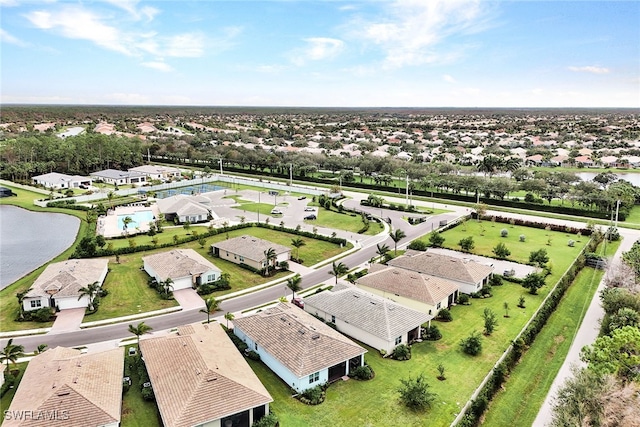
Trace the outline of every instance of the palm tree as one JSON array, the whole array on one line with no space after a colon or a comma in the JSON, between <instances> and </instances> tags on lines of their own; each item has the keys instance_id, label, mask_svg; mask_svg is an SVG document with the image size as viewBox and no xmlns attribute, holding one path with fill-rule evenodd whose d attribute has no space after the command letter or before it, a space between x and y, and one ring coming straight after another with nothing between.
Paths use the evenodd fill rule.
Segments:
<instances>
[{"instance_id":1,"label":"palm tree","mask_svg":"<svg viewBox=\"0 0 640 427\"><path fill-rule=\"evenodd\" d=\"M80 300L83 296L87 296L89 300L89 311L94 311L94 300L99 290L100 286L98 281L97 281L79 289L79 293L78 300Z\"/></svg>"},{"instance_id":2,"label":"palm tree","mask_svg":"<svg viewBox=\"0 0 640 427\"><path fill-rule=\"evenodd\" d=\"M141 322L136 326L135 327L131 324L129 324L128 329L129 332L137 336L138 346L139 348L140 336L142 335L150 333L150 331L154 329L143 322Z\"/></svg>"},{"instance_id":3,"label":"palm tree","mask_svg":"<svg viewBox=\"0 0 640 427\"><path fill-rule=\"evenodd\" d=\"M297 237L293 239L292 238L291 245L296 248L296 259L300 260L299 259L299 248L305 245L306 245L305 241L299 237Z\"/></svg>"},{"instance_id":4,"label":"palm tree","mask_svg":"<svg viewBox=\"0 0 640 427\"><path fill-rule=\"evenodd\" d=\"M230 312L227 312L224 316L224 317L226 320L226 325L227 329L229 329L228 324L231 319L232 322L235 318L234 314Z\"/></svg>"},{"instance_id":5,"label":"palm tree","mask_svg":"<svg viewBox=\"0 0 640 427\"><path fill-rule=\"evenodd\" d=\"M133 219L129 216L127 216L122 220L124 231L125 229L125 233L128 234L128 225L133 222Z\"/></svg>"},{"instance_id":6,"label":"palm tree","mask_svg":"<svg viewBox=\"0 0 640 427\"><path fill-rule=\"evenodd\" d=\"M401 240L406 237L406 236L405 232L399 229L397 229L393 231L395 232L390 233L390 236L394 243L394 255L397 254L397 243Z\"/></svg>"},{"instance_id":7,"label":"palm tree","mask_svg":"<svg viewBox=\"0 0 640 427\"><path fill-rule=\"evenodd\" d=\"M270 265L274 263L274 262L277 258L276 250L272 248L268 248L268 249L264 251L265 261L266 262L265 267L265 275L268 276L269 270Z\"/></svg>"},{"instance_id":8,"label":"palm tree","mask_svg":"<svg viewBox=\"0 0 640 427\"><path fill-rule=\"evenodd\" d=\"M295 297L295 293L301 290L302 289L301 285L302 277L298 274L296 274L296 275L292 277L287 279L287 287L291 290L293 294L292 299L296 298Z\"/></svg>"},{"instance_id":9,"label":"palm tree","mask_svg":"<svg viewBox=\"0 0 640 427\"><path fill-rule=\"evenodd\" d=\"M388 253L390 249L389 249L388 245L384 244L377 244L377 248L376 252L380 257L382 263L382 260L386 254L387 253Z\"/></svg>"},{"instance_id":10,"label":"palm tree","mask_svg":"<svg viewBox=\"0 0 640 427\"><path fill-rule=\"evenodd\" d=\"M30 288L26 290L25 291L16 293L16 298L18 299L19 305L19 315L20 319L24 319L24 310L23 303L26 296L32 289L33 288Z\"/></svg>"},{"instance_id":11,"label":"palm tree","mask_svg":"<svg viewBox=\"0 0 640 427\"><path fill-rule=\"evenodd\" d=\"M210 323L210 315L219 309L219 304L220 304L214 297L210 297L206 299L205 300L205 308L201 309L200 312L208 314L207 315L207 323ZM226 314L225 317L226 319Z\"/></svg>"},{"instance_id":12,"label":"palm tree","mask_svg":"<svg viewBox=\"0 0 640 427\"><path fill-rule=\"evenodd\" d=\"M341 262L337 264L334 262L332 262L332 270L328 272L330 273L328 274L335 276L335 283L337 284L338 277L343 275L347 273L348 272L348 268L345 264Z\"/></svg>"},{"instance_id":13,"label":"palm tree","mask_svg":"<svg viewBox=\"0 0 640 427\"><path fill-rule=\"evenodd\" d=\"M161 290L161 294L165 299L169 299L170 293L173 288L173 280L170 278L168 278L164 281L160 282Z\"/></svg>"},{"instance_id":14,"label":"palm tree","mask_svg":"<svg viewBox=\"0 0 640 427\"><path fill-rule=\"evenodd\" d=\"M41 344L39 345L38 345L36 350L35 353L38 354L42 353L47 350L48 345L46 344Z\"/></svg>"},{"instance_id":15,"label":"palm tree","mask_svg":"<svg viewBox=\"0 0 640 427\"><path fill-rule=\"evenodd\" d=\"M13 345L13 338L10 338L6 346L0 352L0 363L6 361L7 369L7 373L9 369L9 362L16 364L18 358L24 357L24 347L21 345Z\"/></svg>"}]
</instances>

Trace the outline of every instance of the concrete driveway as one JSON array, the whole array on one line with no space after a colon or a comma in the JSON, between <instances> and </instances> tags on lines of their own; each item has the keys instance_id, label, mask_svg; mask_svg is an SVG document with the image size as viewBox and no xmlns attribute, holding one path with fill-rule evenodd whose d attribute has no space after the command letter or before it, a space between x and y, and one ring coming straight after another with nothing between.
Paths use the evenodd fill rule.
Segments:
<instances>
[{"instance_id":1,"label":"concrete driveway","mask_svg":"<svg viewBox=\"0 0 640 427\"><path fill-rule=\"evenodd\" d=\"M85 314L85 308L75 308L73 309L65 309L61 310L56 314L56 318L52 327L49 334L60 333L72 331L76 331L80 330L80 324L81 324Z\"/></svg>"},{"instance_id":2,"label":"concrete driveway","mask_svg":"<svg viewBox=\"0 0 640 427\"><path fill-rule=\"evenodd\" d=\"M194 289L188 288L179 290L173 292L173 296L182 308L183 310L198 309L206 307L203 300L197 293Z\"/></svg>"}]
</instances>

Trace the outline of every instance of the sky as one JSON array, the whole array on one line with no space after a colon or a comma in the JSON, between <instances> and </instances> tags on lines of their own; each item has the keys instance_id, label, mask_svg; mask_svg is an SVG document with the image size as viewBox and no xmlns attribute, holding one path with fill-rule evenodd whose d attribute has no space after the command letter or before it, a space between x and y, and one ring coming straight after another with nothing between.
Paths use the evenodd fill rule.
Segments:
<instances>
[{"instance_id":1,"label":"sky","mask_svg":"<svg viewBox=\"0 0 640 427\"><path fill-rule=\"evenodd\" d=\"M160 1L114 0L92 1L0 0L0 103L41 104L248 106L359 107L491 107L514 108L577 107L640 108L640 1L523 1L442 0L352 1L240 0Z\"/></svg>"}]
</instances>

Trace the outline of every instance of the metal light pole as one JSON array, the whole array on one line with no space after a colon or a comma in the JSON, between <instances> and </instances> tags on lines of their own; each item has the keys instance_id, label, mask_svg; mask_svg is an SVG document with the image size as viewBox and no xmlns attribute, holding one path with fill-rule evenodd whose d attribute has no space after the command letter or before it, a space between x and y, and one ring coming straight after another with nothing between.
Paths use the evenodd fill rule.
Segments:
<instances>
[{"instance_id":1,"label":"metal light pole","mask_svg":"<svg viewBox=\"0 0 640 427\"><path fill-rule=\"evenodd\" d=\"M258 195L258 200L257 217L257 222L260 223L260 197L261 193L259 190Z\"/></svg>"},{"instance_id":2,"label":"metal light pole","mask_svg":"<svg viewBox=\"0 0 640 427\"><path fill-rule=\"evenodd\" d=\"M289 186L292 186L292 164L290 164L289 171Z\"/></svg>"},{"instance_id":3,"label":"metal light pole","mask_svg":"<svg viewBox=\"0 0 640 427\"><path fill-rule=\"evenodd\" d=\"M409 178L407 173L406 178L406 202L407 208L409 205Z\"/></svg>"},{"instance_id":4,"label":"metal light pole","mask_svg":"<svg viewBox=\"0 0 640 427\"><path fill-rule=\"evenodd\" d=\"M223 167L222 158L219 159L220 175L223 175Z\"/></svg>"}]
</instances>

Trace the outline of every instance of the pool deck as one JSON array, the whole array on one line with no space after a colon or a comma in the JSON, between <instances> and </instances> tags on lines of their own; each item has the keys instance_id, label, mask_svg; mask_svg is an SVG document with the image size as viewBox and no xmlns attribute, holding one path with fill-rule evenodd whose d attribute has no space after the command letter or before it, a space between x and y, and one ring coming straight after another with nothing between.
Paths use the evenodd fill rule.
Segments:
<instances>
[{"instance_id":1,"label":"pool deck","mask_svg":"<svg viewBox=\"0 0 640 427\"><path fill-rule=\"evenodd\" d=\"M151 206L145 206L141 203L125 206L121 206L111 210L109 210L107 215L98 218L97 227L97 233L102 235L106 238L116 237L125 235L126 233L118 227L118 217L124 215L131 215L141 211L152 211L154 216L157 218L159 216L160 212L156 204L152 204ZM140 232L146 233L149 229L149 222L143 222L139 228ZM137 229L133 228L129 234L137 234Z\"/></svg>"}]
</instances>

